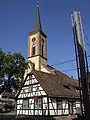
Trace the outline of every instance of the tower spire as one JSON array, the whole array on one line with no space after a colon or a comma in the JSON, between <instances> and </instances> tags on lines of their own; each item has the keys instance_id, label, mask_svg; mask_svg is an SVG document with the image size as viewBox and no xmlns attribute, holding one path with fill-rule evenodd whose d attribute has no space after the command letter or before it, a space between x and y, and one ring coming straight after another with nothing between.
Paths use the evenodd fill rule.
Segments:
<instances>
[{"instance_id":1,"label":"tower spire","mask_svg":"<svg viewBox=\"0 0 90 120\"><path fill-rule=\"evenodd\" d=\"M39 6L39 0L37 0L37 3L36 8L37 6L36 11L36 16L35 25L33 30L42 30L40 17Z\"/></svg>"}]
</instances>

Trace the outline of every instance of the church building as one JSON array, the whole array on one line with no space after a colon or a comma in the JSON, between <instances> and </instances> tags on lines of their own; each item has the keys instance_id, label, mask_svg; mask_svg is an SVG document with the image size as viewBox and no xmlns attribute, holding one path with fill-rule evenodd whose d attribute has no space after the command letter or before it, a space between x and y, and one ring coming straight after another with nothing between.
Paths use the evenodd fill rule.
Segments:
<instances>
[{"instance_id":1,"label":"church building","mask_svg":"<svg viewBox=\"0 0 90 120\"><path fill-rule=\"evenodd\" d=\"M17 101L17 115L33 115L50 116L67 115L72 114L76 114L77 110L77 108L80 108L80 104L79 89L78 81L73 79L74 78L69 77L61 72L50 66L47 62L47 35L43 32L40 17L39 6L37 2L36 15L36 20L35 25L33 31L28 34L28 63L30 68L26 71L24 78L25 78L20 90L19 91L16 97Z\"/></svg>"}]
</instances>

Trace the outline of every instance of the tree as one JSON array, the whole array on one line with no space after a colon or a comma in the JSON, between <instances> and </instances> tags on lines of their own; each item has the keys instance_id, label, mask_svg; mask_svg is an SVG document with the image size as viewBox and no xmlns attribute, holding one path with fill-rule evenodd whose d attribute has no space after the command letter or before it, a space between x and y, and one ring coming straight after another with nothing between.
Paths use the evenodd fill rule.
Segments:
<instances>
[{"instance_id":1,"label":"tree","mask_svg":"<svg viewBox=\"0 0 90 120\"><path fill-rule=\"evenodd\" d=\"M27 68L28 64L25 60L22 54L20 53L14 53L8 52L6 55L2 50L1 48L0 50L0 81L5 80L5 85L7 90L10 91L12 87L16 89L15 90L19 89L21 84L22 84L23 79L25 71Z\"/></svg>"},{"instance_id":2,"label":"tree","mask_svg":"<svg viewBox=\"0 0 90 120\"><path fill-rule=\"evenodd\" d=\"M4 76L4 60L5 54L0 47L0 81Z\"/></svg>"},{"instance_id":3,"label":"tree","mask_svg":"<svg viewBox=\"0 0 90 120\"><path fill-rule=\"evenodd\" d=\"M6 56L5 54L4 61L4 65L5 77L6 77L8 81L8 85L7 90L10 91L11 91L11 87L14 87L16 91L18 88L19 83L17 86L17 84L21 79L22 82L24 75L24 74L28 64L26 63L24 58L21 53L13 53L13 54L9 52ZM18 82L16 83L17 80ZM19 81L18 80L19 78Z\"/></svg>"},{"instance_id":4,"label":"tree","mask_svg":"<svg viewBox=\"0 0 90 120\"><path fill-rule=\"evenodd\" d=\"M6 101L4 105L4 108L6 112L11 111L15 109L15 101L12 101L8 100L10 101Z\"/></svg>"}]
</instances>

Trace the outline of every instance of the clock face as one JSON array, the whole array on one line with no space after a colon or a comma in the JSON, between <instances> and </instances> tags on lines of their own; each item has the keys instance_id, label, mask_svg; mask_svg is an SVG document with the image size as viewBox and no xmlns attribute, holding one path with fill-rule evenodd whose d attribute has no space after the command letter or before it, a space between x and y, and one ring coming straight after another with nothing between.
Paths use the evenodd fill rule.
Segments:
<instances>
[{"instance_id":1,"label":"clock face","mask_svg":"<svg viewBox=\"0 0 90 120\"><path fill-rule=\"evenodd\" d=\"M35 42L36 40L35 36L33 39L32 37L32 42Z\"/></svg>"}]
</instances>

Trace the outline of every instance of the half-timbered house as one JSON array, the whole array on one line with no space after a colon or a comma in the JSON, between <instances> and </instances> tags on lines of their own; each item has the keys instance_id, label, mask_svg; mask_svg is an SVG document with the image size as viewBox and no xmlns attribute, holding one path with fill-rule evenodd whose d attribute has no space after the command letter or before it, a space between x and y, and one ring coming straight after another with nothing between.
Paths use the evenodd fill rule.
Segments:
<instances>
[{"instance_id":1,"label":"half-timbered house","mask_svg":"<svg viewBox=\"0 0 90 120\"><path fill-rule=\"evenodd\" d=\"M70 78L64 74L60 72L55 71L57 72L54 74L53 74L37 71L32 71L31 73L27 74L26 78L17 96L17 115L21 114L26 115L63 115L76 114L76 111L79 106L80 108L79 96L79 92L78 81L74 80L71 78Z\"/></svg>"},{"instance_id":2,"label":"half-timbered house","mask_svg":"<svg viewBox=\"0 0 90 120\"><path fill-rule=\"evenodd\" d=\"M25 79L21 88L17 95L17 115L59 115L63 115L76 114L76 110L79 106L80 108L79 95L79 90L78 81L73 79L74 78L69 77L66 75L55 69L47 64L47 37L45 33L42 30L40 18L39 7L37 3L36 18L35 26L33 30L33 31L28 34L28 60L30 68L27 70L24 77Z\"/></svg>"}]
</instances>

